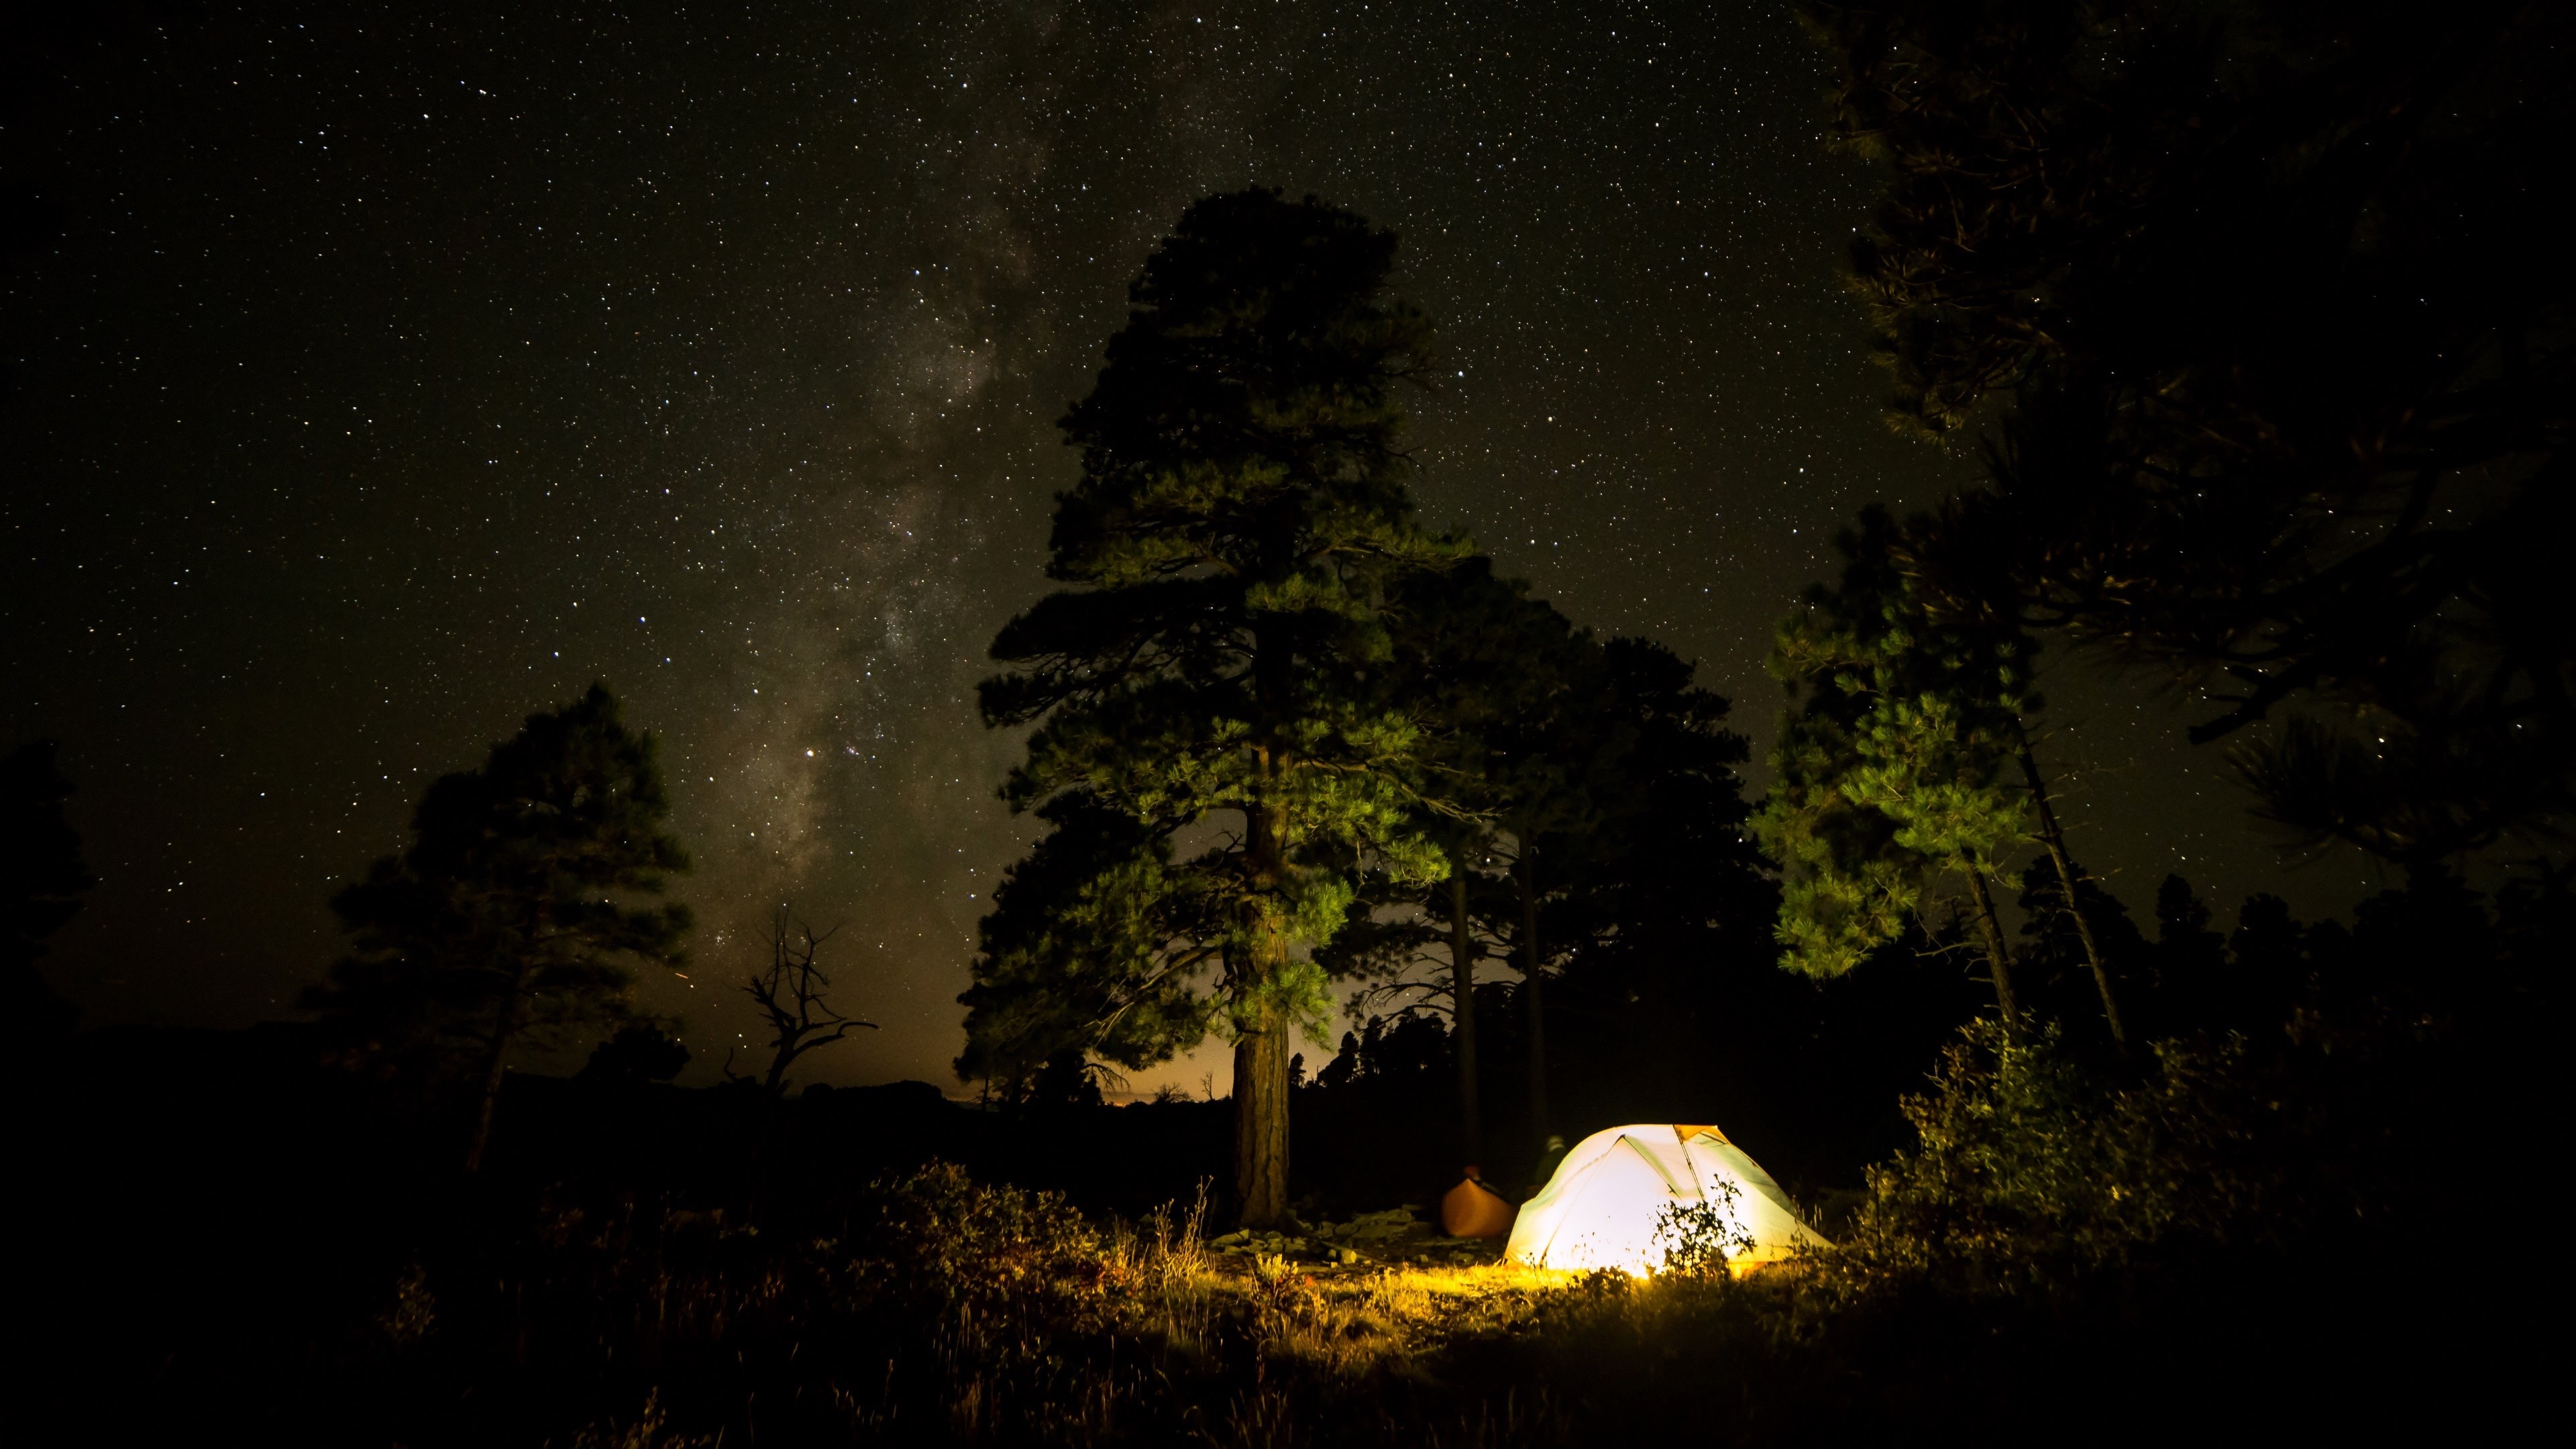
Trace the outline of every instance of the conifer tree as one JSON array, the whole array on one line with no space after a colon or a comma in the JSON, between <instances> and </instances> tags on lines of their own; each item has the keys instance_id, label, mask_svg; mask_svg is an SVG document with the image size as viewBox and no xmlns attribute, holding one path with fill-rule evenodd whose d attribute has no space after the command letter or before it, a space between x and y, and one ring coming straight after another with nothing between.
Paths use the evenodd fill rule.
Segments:
<instances>
[{"instance_id":1,"label":"conifer tree","mask_svg":"<svg viewBox=\"0 0 2576 1449\"><path fill-rule=\"evenodd\" d=\"M1450 874L1431 913L1446 927L1464 1139L1469 1163L1484 1157L1475 1014L1475 963L1493 941L1510 957L1516 934L1493 919L1499 865L1525 853L1514 827L1525 825L1540 784L1530 746L1566 715L1570 702L1598 696L1598 645L1520 581L1493 578L1488 561L1479 558L1413 591L1433 596L1408 615L1402 684L1425 702L1415 713L1438 731L1437 772L1424 781L1425 794L1457 803L1442 832L1449 844ZM1541 987L1527 951L1519 953L1532 1133L1544 1133L1545 1065ZM1610 723L1596 716L1588 722L1607 731Z\"/></svg>"},{"instance_id":2,"label":"conifer tree","mask_svg":"<svg viewBox=\"0 0 2576 1449\"><path fill-rule=\"evenodd\" d=\"M1527 668L1523 692L1492 733L1493 850L1504 866L1499 891L1486 891L1491 933L1519 964L1531 1135L1542 1148L1553 1132L1546 1003L1548 982L1566 956L1596 938L1633 926L1645 917L1617 898L1623 888L1652 873L1630 858L1649 822L1668 821L1667 811L1705 806L1721 834L1733 831L1735 820L1715 818L1739 807L1731 767L1742 759L1743 738L1724 728L1729 701L1692 684L1693 666L1658 643L1633 637L1597 641L1586 631L1545 640L1534 660L1555 660L1547 669ZM1716 881L1700 880L1690 887L1703 902L1727 899ZM1711 857L1693 849L1698 864Z\"/></svg>"},{"instance_id":3,"label":"conifer tree","mask_svg":"<svg viewBox=\"0 0 2576 1449\"><path fill-rule=\"evenodd\" d=\"M1511 914L1501 930L1519 966L1531 1135L1543 1145L1552 1125L1545 1001L1548 972L1556 953L1541 934L1547 901L1565 891L1584 848L1612 808L1612 774L1635 743L1635 731L1617 715L1600 647L1586 637L1572 643L1564 666L1532 677L1542 695L1496 732L1494 837L1504 852Z\"/></svg>"},{"instance_id":4,"label":"conifer tree","mask_svg":"<svg viewBox=\"0 0 2576 1449\"><path fill-rule=\"evenodd\" d=\"M631 1020L632 962L678 967L691 914L680 904L651 902L689 859L665 827L669 807L650 734L628 732L610 691L597 685L561 710L530 716L517 736L494 747L482 768L442 776L428 789L414 815L412 843L339 892L331 903L354 940L352 949L302 1001L351 1039L353 1050L431 1068L469 1064L476 1109L464 1170L477 1172L486 1152L509 1053L518 1042Z\"/></svg>"},{"instance_id":5,"label":"conifer tree","mask_svg":"<svg viewBox=\"0 0 2576 1449\"><path fill-rule=\"evenodd\" d=\"M1476 557L1406 593L1399 608L1397 680L1427 732L1424 795L1440 795L1453 811L1434 824L1453 845L1451 877L1429 888L1365 890L1332 954L1337 969L1381 982L1369 998L1449 1001L1464 1127L1478 1121L1474 963L1490 955L1515 965L1529 1131L1537 1148L1551 1135L1546 988L1571 957L1621 940L1620 969L1640 969L1645 934L1664 940L1677 920L1728 915L1747 905L1768 918L1770 900L1740 833L1746 811L1734 769L1745 757L1744 737L1725 728L1728 701L1693 684L1693 666L1648 639L1597 639ZM1414 974L1424 962L1449 968L1445 985Z\"/></svg>"},{"instance_id":6,"label":"conifer tree","mask_svg":"<svg viewBox=\"0 0 2576 1449\"><path fill-rule=\"evenodd\" d=\"M1549 959L1548 1000L1560 1029L1548 1044L1561 1067L1589 1064L1582 1077L1561 1068L1549 1080L1600 1111L1602 1051L1620 1036L1659 1065L1623 1064L1618 1074L1678 1101L1697 1094L1680 1060L1703 1053L1716 1032L1731 1031L1729 1052L1745 1049L1744 1025L1764 1017L1763 1001L1806 994L1771 970L1751 992L1723 982L1737 960L1759 961L1776 915L1777 894L1745 832L1748 811L1738 770L1750 752L1746 737L1727 727L1731 702L1694 682L1694 665L1654 641L1614 636L1601 649L1607 688L1596 726L1614 751L1590 772L1588 817L1581 829L1541 836L1539 861L1553 890L1540 918ZM1548 1125L1538 1129L1539 1182L1551 1166Z\"/></svg>"},{"instance_id":7,"label":"conifer tree","mask_svg":"<svg viewBox=\"0 0 2576 1449\"><path fill-rule=\"evenodd\" d=\"M1494 577L1489 560L1478 555L1440 573L1423 573L1390 599L1395 666L1387 675L1387 701L1420 724L1415 783L1425 832L1440 842L1450 865L1447 879L1426 886L1371 878L1354 900L1348 925L1328 955L1335 970L1379 980L1374 994L1447 1001L1453 1029L1464 1161L1479 1162L1483 1148L1474 964L1491 953L1519 966L1533 1130L1545 1134L1543 959L1533 968L1539 893L1522 888L1536 875L1544 836L1579 824L1578 796L1632 744L1635 732L1615 709L1602 645L1518 581ZM1410 971L1436 948L1449 971L1446 984L1424 983Z\"/></svg>"},{"instance_id":8,"label":"conifer tree","mask_svg":"<svg viewBox=\"0 0 2576 1449\"><path fill-rule=\"evenodd\" d=\"M1380 676L1391 658L1382 602L1407 573L1446 565L1457 550L1416 526L1405 487L1397 383L1413 369L1428 334L1422 313L1386 292L1396 239L1346 211L1257 189L1197 202L1148 261L1094 391L1062 420L1083 461L1080 482L1059 496L1047 573L1067 584L1004 627L991 653L1014 670L981 686L989 725L1038 725L1003 794L1019 809L1071 798L1133 828L1054 894L1056 943L978 961L979 984L1011 969L1033 973L1024 1000L1060 999L1079 973L1112 982L1097 1008L1038 1013L1084 1029L1209 965L1216 971L1207 1020L1235 1042L1236 1191L1242 1221L1268 1225L1287 1213L1287 1111L1292 1034L1319 1029L1330 1002L1313 950L1342 924L1364 862L1406 882L1438 879L1447 867L1410 788L1421 734L1404 712L1386 707ZM1214 841L1178 859L1172 837L1215 823ZM1182 1032L1186 1010L1157 1015Z\"/></svg>"},{"instance_id":9,"label":"conifer tree","mask_svg":"<svg viewBox=\"0 0 2576 1449\"><path fill-rule=\"evenodd\" d=\"M2042 845L2060 882L2056 900L2081 944L2112 1039L2126 1049L2127 1025L2032 744L2029 721L2043 706L2030 682L2038 646L2010 620L1936 613L1916 585L1911 534L1875 506L1836 541L1848 560L1839 588L1812 590L1806 610L1781 625L1770 667L1800 698L1800 710L1783 724L1776 785L1755 830L1786 874L1780 927L1789 965L1812 975L1839 975L1900 932L1930 876L1952 870L1964 879L2008 1034L2019 1030L2009 951L1993 901L1995 872L2024 843Z\"/></svg>"},{"instance_id":10,"label":"conifer tree","mask_svg":"<svg viewBox=\"0 0 2576 1449\"><path fill-rule=\"evenodd\" d=\"M1990 881L2000 860L2026 837L2025 802L2002 781L2021 711L2031 704L2017 640L1937 625L1911 604L1897 564L1895 524L1874 507L1836 541L1848 560L1839 586L1811 590L1805 610L1781 624L1769 667L1792 691L1794 710L1783 722L1773 790L1754 821L1757 838L1784 873L1779 931L1785 967L1814 976L1840 975L1901 933L1933 877L1953 870L1966 881L2005 1032L2018 1034L2021 1014Z\"/></svg>"},{"instance_id":11,"label":"conifer tree","mask_svg":"<svg viewBox=\"0 0 2576 1449\"><path fill-rule=\"evenodd\" d=\"M2087 996L2100 996L2100 982L2117 963L2131 982L2138 982L2146 959L2146 946L2124 903L2076 863L2062 868L2055 857L2044 856L2028 863L2020 874L2018 903L2024 918L2020 932L2026 944L2019 963L2050 979L2084 973ZM2126 1050L2135 984L2123 988L2123 1013L2113 1034L2114 1044ZM2076 897L2069 902L2067 881L2075 881Z\"/></svg>"}]
</instances>

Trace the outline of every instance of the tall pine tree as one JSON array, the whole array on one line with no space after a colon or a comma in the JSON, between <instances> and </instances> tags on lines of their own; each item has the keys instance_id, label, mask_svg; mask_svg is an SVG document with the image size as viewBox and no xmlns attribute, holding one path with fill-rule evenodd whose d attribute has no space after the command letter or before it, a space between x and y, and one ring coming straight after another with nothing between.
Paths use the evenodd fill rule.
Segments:
<instances>
[{"instance_id":1,"label":"tall pine tree","mask_svg":"<svg viewBox=\"0 0 2576 1449\"><path fill-rule=\"evenodd\" d=\"M1397 383L1414 368L1428 333L1424 316L1386 291L1396 238L1345 211L1256 189L1197 202L1149 260L1094 391L1061 424L1082 455L1081 481L1059 497L1047 573L1068 584L1004 627L991 652L1015 671L985 682L980 698L991 726L1038 725L1003 793L1019 809L1074 798L1136 827L1094 854L1114 868L1058 887L1060 942L1008 960L1029 976L1021 999L1056 999L1077 969L1110 983L1098 1007L1038 1013L1085 1030L1119 1015L1125 1002L1213 966L1212 1022L1235 1042L1237 1208L1245 1224L1271 1224L1287 1214L1289 1075L1294 1032L1318 1028L1330 1004L1324 972L1310 953L1343 923L1357 873L1370 861L1397 879L1434 880L1447 868L1410 787L1420 730L1377 686L1391 655L1382 602L1407 573L1447 565L1456 550L1417 527L1405 487ZM1163 1003L1153 1014L1180 1029L1190 1016ZM978 962L979 984L1007 963L991 953ZM1181 832L1197 853L1176 859Z\"/></svg>"}]
</instances>

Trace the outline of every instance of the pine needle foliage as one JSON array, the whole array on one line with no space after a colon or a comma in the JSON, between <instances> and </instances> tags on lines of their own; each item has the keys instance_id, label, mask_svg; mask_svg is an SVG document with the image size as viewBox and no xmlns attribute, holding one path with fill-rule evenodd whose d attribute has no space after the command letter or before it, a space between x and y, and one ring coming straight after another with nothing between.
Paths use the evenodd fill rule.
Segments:
<instances>
[{"instance_id":1,"label":"pine needle foliage","mask_svg":"<svg viewBox=\"0 0 2576 1449\"><path fill-rule=\"evenodd\" d=\"M2029 687L2030 643L2018 633L1936 620L1923 606L1902 571L1901 534L1885 511L1873 507L1836 540L1847 561L1839 584L1811 589L1803 609L1780 624L1768 668L1790 689L1791 702L1774 756L1775 784L1752 824L1756 839L1784 874L1778 933L1786 969L1819 977L1839 976L1903 933L1939 874L1954 870L1979 882L2030 835L2024 794L2007 782L2021 716L2040 703Z\"/></svg>"}]
</instances>

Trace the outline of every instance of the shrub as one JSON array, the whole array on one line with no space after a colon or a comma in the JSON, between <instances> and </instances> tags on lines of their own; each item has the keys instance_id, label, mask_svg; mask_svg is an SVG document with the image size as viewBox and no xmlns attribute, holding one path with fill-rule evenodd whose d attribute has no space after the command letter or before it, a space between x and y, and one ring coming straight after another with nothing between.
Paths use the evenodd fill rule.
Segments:
<instances>
[{"instance_id":1,"label":"shrub","mask_svg":"<svg viewBox=\"0 0 2576 1449\"><path fill-rule=\"evenodd\" d=\"M848 1244L859 1281L903 1306L962 1319L989 1319L1002 1316L1045 1322L1060 1331L1084 1332L1104 1327L1113 1270L1098 1233L1057 1194L975 1183L957 1165L934 1162L906 1176L872 1186L868 1210L856 1221L862 1240Z\"/></svg>"},{"instance_id":2,"label":"shrub","mask_svg":"<svg viewBox=\"0 0 2576 1449\"><path fill-rule=\"evenodd\" d=\"M2020 1047L2009 1044L1993 1022L1979 1022L1944 1053L1930 1093L1908 1099L1903 1110L1919 1141L1869 1172L1867 1194L1840 1246L1811 1256L1819 1281L1837 1297L1911 1284L1974 1297L2045 1291L2101 1269L2124 1266L2149 1247L2187 1235L2222 1244L2279 1231L2286 1205L2276 1187L2298 1151L2296 1123L2284 1120L2283 1085L2255 1066L2241 1037L2158 1042L2143 1070L2124 1086L2070 1059L2054 1026Z\"/></svg>"},{"instance_id":3,"label":"shrub","mask_svg":"<svg viewBox=\"0 0 2576 1449\"><path fill-rule=\"evenodd\" d=\"M1729 1259L1750 1251L1754 1244L1749 1228L1741 1221L1734 1184L1720 1181L1714 1184L1722 1196L1719 1202L1678 1203L1665 1207L1658 1216L1652 1240L1664 1250L1659 1272L1667 1276L1700 1279L1724 1279L1728 1274Z\"/></svg>"}]
</instances>

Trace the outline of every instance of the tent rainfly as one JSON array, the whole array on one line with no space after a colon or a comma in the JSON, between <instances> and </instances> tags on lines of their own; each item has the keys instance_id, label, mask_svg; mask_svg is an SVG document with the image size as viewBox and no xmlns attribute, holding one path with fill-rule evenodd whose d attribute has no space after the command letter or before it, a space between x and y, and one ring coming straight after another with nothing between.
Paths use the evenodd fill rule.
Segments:
<instances>
[{"instance_id":1,"label":"tent rainfly","mask_svg":"<svg viewBox=\"0 0 2576 1449\"><path fill-rule=\"evenodd\" d=\"M1567 1154L1543 1190L1521 1207L1506 1248L1507 1259L1554 1270L1612 1268L1640 1274L1658 1269L1673 1244L1665 1224L1667 1209L1709 1205L1724 1221L1729 1268L1738 1274L1787 1258L1801 1243L1822 1245L1825 1240L1799 1220L1778 1182L1712 1125L1652 1125L1616 1127L1589 1135Z\"/></svg>"}]
</instances>

